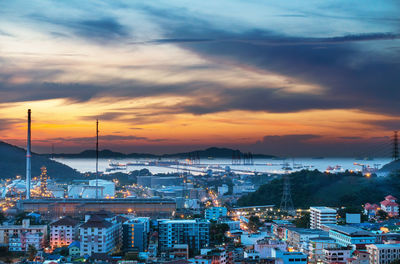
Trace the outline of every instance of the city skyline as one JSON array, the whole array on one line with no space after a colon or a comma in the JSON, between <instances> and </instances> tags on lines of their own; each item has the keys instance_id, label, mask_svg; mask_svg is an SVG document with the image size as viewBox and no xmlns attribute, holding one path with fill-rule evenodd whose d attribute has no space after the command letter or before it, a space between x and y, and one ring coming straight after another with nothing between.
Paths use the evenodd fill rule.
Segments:
<instances>
[{"instance_id":1,"label":"city skyline","mask_svg":"<svg viewBox=\"0 0 400 264\"><path fill-rule=\"evenodd\" d=\"M56 152L75 152L94 148L95 120L99 118L101 148L124 152L172 153L214 146L230 147L264 154L302 156L350 156L369 155L389 142L392 131L400 128L398 114L400 51L397 12L399 4L395 2L369 2L359 7L343 1L333 3L313 1L306 4L293 1L284 4L231 1L193 3L189 6L181 1L154 1L150 3L98 2L61 2L42 1L30 2L15 1L0 3L0 129L2 136L0 140L25 147L26 127L26 109L32 108L33 151L50 153L52 144L56 145Z\"/></svg>"}]
</instances>

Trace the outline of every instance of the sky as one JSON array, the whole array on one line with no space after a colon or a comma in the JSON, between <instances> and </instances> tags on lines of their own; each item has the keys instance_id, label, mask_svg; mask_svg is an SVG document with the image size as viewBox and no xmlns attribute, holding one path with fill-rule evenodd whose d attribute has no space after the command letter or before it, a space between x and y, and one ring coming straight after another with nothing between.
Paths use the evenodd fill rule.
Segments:
<instances>
[{"instance_id":1,"label":"sky","mask_svg":"<svg viewBox=\"0 0 400 264\"><path fill-rule=\"evenodd\" d=\"M50 153L53 144L55 152L71 153L94 148L95 124L97 117L100 123L100 148L123 152L169 153L199 149L213 146L238 148L244 151L284 156L390 156L390 138L394 130L400 128L400 1L395 1L256 1L219 0L185 1L181 0L151 1L47 1L43 0L29 1L0 1L0 140L25 147L27 108L32 109L33 150L40 153Z\"/></svg>"}]
</instances>

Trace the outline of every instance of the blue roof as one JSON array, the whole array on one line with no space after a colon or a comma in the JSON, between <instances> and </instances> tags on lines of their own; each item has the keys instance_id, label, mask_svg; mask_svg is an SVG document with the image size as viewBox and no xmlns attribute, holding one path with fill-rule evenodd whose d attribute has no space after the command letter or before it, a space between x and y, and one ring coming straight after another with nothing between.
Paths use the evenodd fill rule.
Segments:
<instances>
[{"instance_id":1,"label":"blue roof","mask_svg":"<svg viewBox=\"0 0 400 264\"><path fill-rule=\"evenodd\" d=\"M80 242L78 241L74 241L67 247L69 248L73 247L77 247L80 248Z\"/></svg>"}]
</instances>

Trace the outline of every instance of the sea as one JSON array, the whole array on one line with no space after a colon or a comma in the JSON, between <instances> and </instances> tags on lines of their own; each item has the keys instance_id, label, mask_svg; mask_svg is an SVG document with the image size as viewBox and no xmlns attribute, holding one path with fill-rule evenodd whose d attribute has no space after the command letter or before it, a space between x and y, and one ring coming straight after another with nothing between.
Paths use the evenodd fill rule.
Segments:
<instances>
[{"instance_id":1,"label":"sea","mask_svg":"<svg viewBox=\"0 0 400 264\"><path fill-rule=\"evenodd\" d=\"M106 173L110 173L119 171L127 173L134 170L148 169L152 174L163 173L170 173L186 171L196 174L201 174L210 170L221 171L228 169L234 172L248 174L255 173L281 173L297 171L304 169L324 171L329 170L332 172L338 172L348 170L361 171L362 167L373 168L380 168L391 161L389 158L360 159L350 158L295 158L293 159L280 160L274 159L254 159L252 164L232 164L232 159L201 159L199 163L193 164L187 160L174 160L162 159L165 163L160 166L149 166L144 163L156 160L142 159L99 159L99 171ZM67 165L83 173L96 171L96 159L56 158L54 160ZM179 165L171 164L175 161L179 161ZM115 170L115 164L119 165L117 170ZM164 164L170 162L172 163L168 165Z\"/></svg>"}]
</instances>

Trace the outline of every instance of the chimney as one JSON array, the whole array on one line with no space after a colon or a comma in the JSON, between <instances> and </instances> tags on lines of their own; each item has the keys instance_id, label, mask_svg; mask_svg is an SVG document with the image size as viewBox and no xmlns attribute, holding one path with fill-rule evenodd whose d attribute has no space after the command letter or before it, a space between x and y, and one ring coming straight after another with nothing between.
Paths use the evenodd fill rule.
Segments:
<instances>
[{"instance_id":1,"label":"chimney","mask_svg":"<svg viewBox=\"0 0 400 264\"><path fill-rule=\"evenodd\" d=\"M26 164L26 199L28 200L30 199L31 181L31 109L28 109L28 122L27 141L27 145Z\"/></svg>"}]
</instances>

